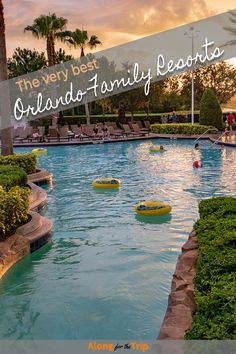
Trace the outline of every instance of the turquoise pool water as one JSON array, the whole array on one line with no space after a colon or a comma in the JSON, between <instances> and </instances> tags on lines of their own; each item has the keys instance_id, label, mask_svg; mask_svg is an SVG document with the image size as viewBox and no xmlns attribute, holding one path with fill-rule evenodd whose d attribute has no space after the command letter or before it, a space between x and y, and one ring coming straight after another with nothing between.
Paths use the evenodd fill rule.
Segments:
<instances>
[{"instance_id":1,"label":"turquoise pool water","mask_svg":"<svg viewBox=\"0 0 236 354\"><path fill-rule=\"evenodd\" d=\"M181 247L186 240L195 220L198 218L197 206L199 199L220 195L235 195L236 186L235 171L236 150L216 147L209 142L200 142L203 169L193 170L193 142L175 140L171 141L165 140L157 142L164 144L167 150L164 154L148 152L153 141L147 141L48 148L48 154L39 156L39 165L54 173L52 188L47 187L48 196L47 207L41 212L54 221L53 243L30 255L13 267L0 283L0 307L1 311L0 332L0 339L153 339L157 336L166 308L171 279ZM158 223L145 222L135 217L133 209L134 203L144 199L162 200L170 203L173 208L171 218L162 220ZM90 184L95 177L112 176L119 178L123 181L121 188L117 191L100 192L93 189ZM32 149L17 149L21 152Z\"/></svg>"}]
</instances>

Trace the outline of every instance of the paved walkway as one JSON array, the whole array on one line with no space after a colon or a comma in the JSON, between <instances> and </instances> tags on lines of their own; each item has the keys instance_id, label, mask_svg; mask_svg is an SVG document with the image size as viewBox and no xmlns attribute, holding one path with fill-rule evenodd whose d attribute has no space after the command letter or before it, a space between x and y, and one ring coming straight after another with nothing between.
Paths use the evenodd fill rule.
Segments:
<instances>
[{"instance_id":1,"label":"paved walkway","mask_svg":"<svg viewBox=\"0 0 236 354\"><path fill-rule=\"evenodd\" d=\"M14 143L14 147L34 147L57 146L78 145L82 145L106 143L120 142L133 141L141 140L160 139L186 139L197 140L195 139L203 140L209 140L213 143L226 146L236 147L236 130L233 135L229 137L221 137L221 139L219 135L204 135L199 139L199 135L189 135L191 136L186 135L166 134L162 134L150 133L149 135L143 136L129 137L117 138L102 140L88 140L82 141L78 139L74 139L70 141L66 141L40 142L34 142Z\"/></svg>"},{"instance_id":2,"label":"paved walkway","mask_svg":"<svg viewBox=\"0 0 236 354\"><path fill-rule=\"evenodd\" d=\"M235 130L231 136L220 136L222 137L216 136L211 136L209 137L210 141L216 144L225 146L232 147L236 148L236 132Z\"/></svg>"}]
</instances>

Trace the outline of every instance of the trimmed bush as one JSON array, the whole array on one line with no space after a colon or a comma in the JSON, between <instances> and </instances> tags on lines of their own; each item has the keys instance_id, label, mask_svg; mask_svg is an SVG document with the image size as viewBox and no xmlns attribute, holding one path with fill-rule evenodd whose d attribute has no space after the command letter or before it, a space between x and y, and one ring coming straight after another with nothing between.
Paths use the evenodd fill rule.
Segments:
<instances>
[{"instance_id":1,"label":"trimmed bush","mask_svg":"<svg viewBox=\"0 0 236 354\"><path fill-rule=\"evenodd\" d=\"M217 129L222 130L223 128L223 117L221 108L219 103L214 93L211 89L206 89L203 94L200 104L200 113L199 122L201 125L212 126L216 127Z\"/></svg>"},{"instance_id":2,"label":"trimmed bush","mask_svg":"<svg viewBox=\"0 0 236 354\"><path fill-rule=\"evenodd\" d=\"M17 166L12 166L8 165L4 166L5 165L0 165L0 186L1 186L6 190L8 190L15 186L25 186L27 182L27 175L25 171L21 168Z\"/></svg>"},{"instance_id":3,"label":"trimmed bush","mask_svg":"<svg viewBox=\"0 0 236 354\"><path fill-rule=\"evenodd\" d=\"M174 134L193 135L200 135L202 134L211 127L203 125L195 124L186 124L182 123L180 124L155 124L151 126L151 129L153 133L166 134Z\"/></svg>"},{"instance_id":4,"label":"trimmed bush","mask_svg":"<svg viewBox=\"0 0 236 354\"><path fill-rule=\"evenodd\" d=\"M0 238L5 238L13 234L18 226L28 221L29 201L29 197L30 191L28 188L14 187L9 191L5 191L0 185Z\"/></svg>"},{"instance_id":5,"label":"trimmed bush","mask_svg":"<svg viewBox=\"0 0 236 354\"><path fill-rule=\"evenodd\" d=\"M27 174L35 173L36 169L37 158L35 154L16 154L14 155L4 156L0 156L0 165L8 165L21 167L26 173Z\"/></svg>"},{"instance_id":6,"label":"trimmed bush","mask_svg":"<svg viewBox=\"0 0 236 354\"><path fill-rule=\"evenodd\" d=\"M199 254L197 262L196 275L194 279L195 289L195 299L197 306L197 312L194 317L192 326L186 335L186 339L208 339L236 339L236 319L235 315L236 303L236 198L224 197L220 197L202 201L199 206L200 218L197 222L194 227L197 233L199 248Z\"/></svg>"}]
</instances>

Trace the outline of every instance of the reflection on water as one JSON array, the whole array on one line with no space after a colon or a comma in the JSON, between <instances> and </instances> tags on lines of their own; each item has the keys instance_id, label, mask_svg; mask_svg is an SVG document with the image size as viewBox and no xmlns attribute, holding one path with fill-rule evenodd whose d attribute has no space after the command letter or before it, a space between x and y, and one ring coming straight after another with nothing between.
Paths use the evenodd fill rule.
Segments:
<instances>
[{"instance_id":1,"label":"reflection on water","mask_svg":"<svg viewBox=\"0 0 236 354\"><path fill-rule=\"evenodd\" d=\"M160 224L167 223L171 221L171 214L166 214L168 215L156 216L148 216L136 215L135 218L138 221L142 223L155 224Z\"/></svg>"},{"instance_id":2,"label":"reflection on water","mask_svg":"<svg viewBox=\"0 0 236 354\"><path fill-rule=\"evenodd\" d=\"M193 169L193 142L174 140L149 141L81 146L49 147L47 155L39 156L40 166L53 172L53 186L47 187L48 197L46 208L41 212L54 222L53 242L25 258L9 271L0 283L0 305L1 311L0 338L9 339L146 339L156 338L165 312L172 276L181 247L186 240L198 215L197 207L199 200L215 195L235 195L236 185L235 172L236 150L221 148L206 141L199 143L203 168ZM134 206L139 200L148 200L167 201L172 207L172 213L161 217L143 217L135 214ZM91 183L95 178L113 176L122 180L120 188L116 190L99 190L92 188ZM156 144L163 145L166 150L164 154L150 154L149 147Z\"/></svg>"}]
</instances>

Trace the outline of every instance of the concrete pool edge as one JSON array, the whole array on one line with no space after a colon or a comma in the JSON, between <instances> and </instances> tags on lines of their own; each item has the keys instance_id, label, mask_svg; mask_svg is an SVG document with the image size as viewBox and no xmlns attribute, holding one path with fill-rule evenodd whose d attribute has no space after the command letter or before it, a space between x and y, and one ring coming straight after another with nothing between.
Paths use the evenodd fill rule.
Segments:
<instances>
[{"instance_id":1,"label":"concrete pool edge","mask_svg":"<svg viewBox=\"0 0 236 354\"><path fill-rule=\"evenodd\" d=\"M193 279L196 273L196 265L198 254L198 247L197 236L194 230L190 234L188 239L182 247L182 251L178 258L176 266L175 272L172 278L171 290L169 295L167 309L157 339L161 340L184 339L186 332L190 327L193 321L193 316L196 311L196 306L194 296L194 288Z\"/></svg>"},{"instance_id":2,"label":"concrete pool edge","mask_svg":"<svg viewBox=\"0 0 236 354\"><path fill-rule=\"evenodd\" d=\"M219 140L219 136L208 134L203 136L195 135L171 134L167 134L151 133L147 136L131 137L121 138L123 139L118 138L107 140L95 141L91 140L85 141L76 141L56 142L26 143L18 143L13 144L14 148L29 147L40 147L45 146L43 147L68 146L77 146L92 145L96 145L102 143L106 144L122 142L137 141L149 140L154 139L168 139L179 140L177 139L184 140L209 140L211 143L223 146L229 147L236 148L236 144L231 142L226 142Z\"/></svg>"},{"instance_id":3,"label":"concrete pool edge","mask_svg":"<svg viewBox=\"0 0 236 354\"><path fill-rule=\"evenodd\" d=\"M0 281L5 274L6 274L9 269L24 257L35 250L41 247L48 242L53 225L51 220L36 213L45 206L46 202L47 195L45 191L41 188L33 183L29 182L29 185L31 189L31 193L29 199L30 209L29 213L31 220L25 224L17 228L14 234L9 237L1 243L0 262Z\"/></svg>"}]
</instances>

